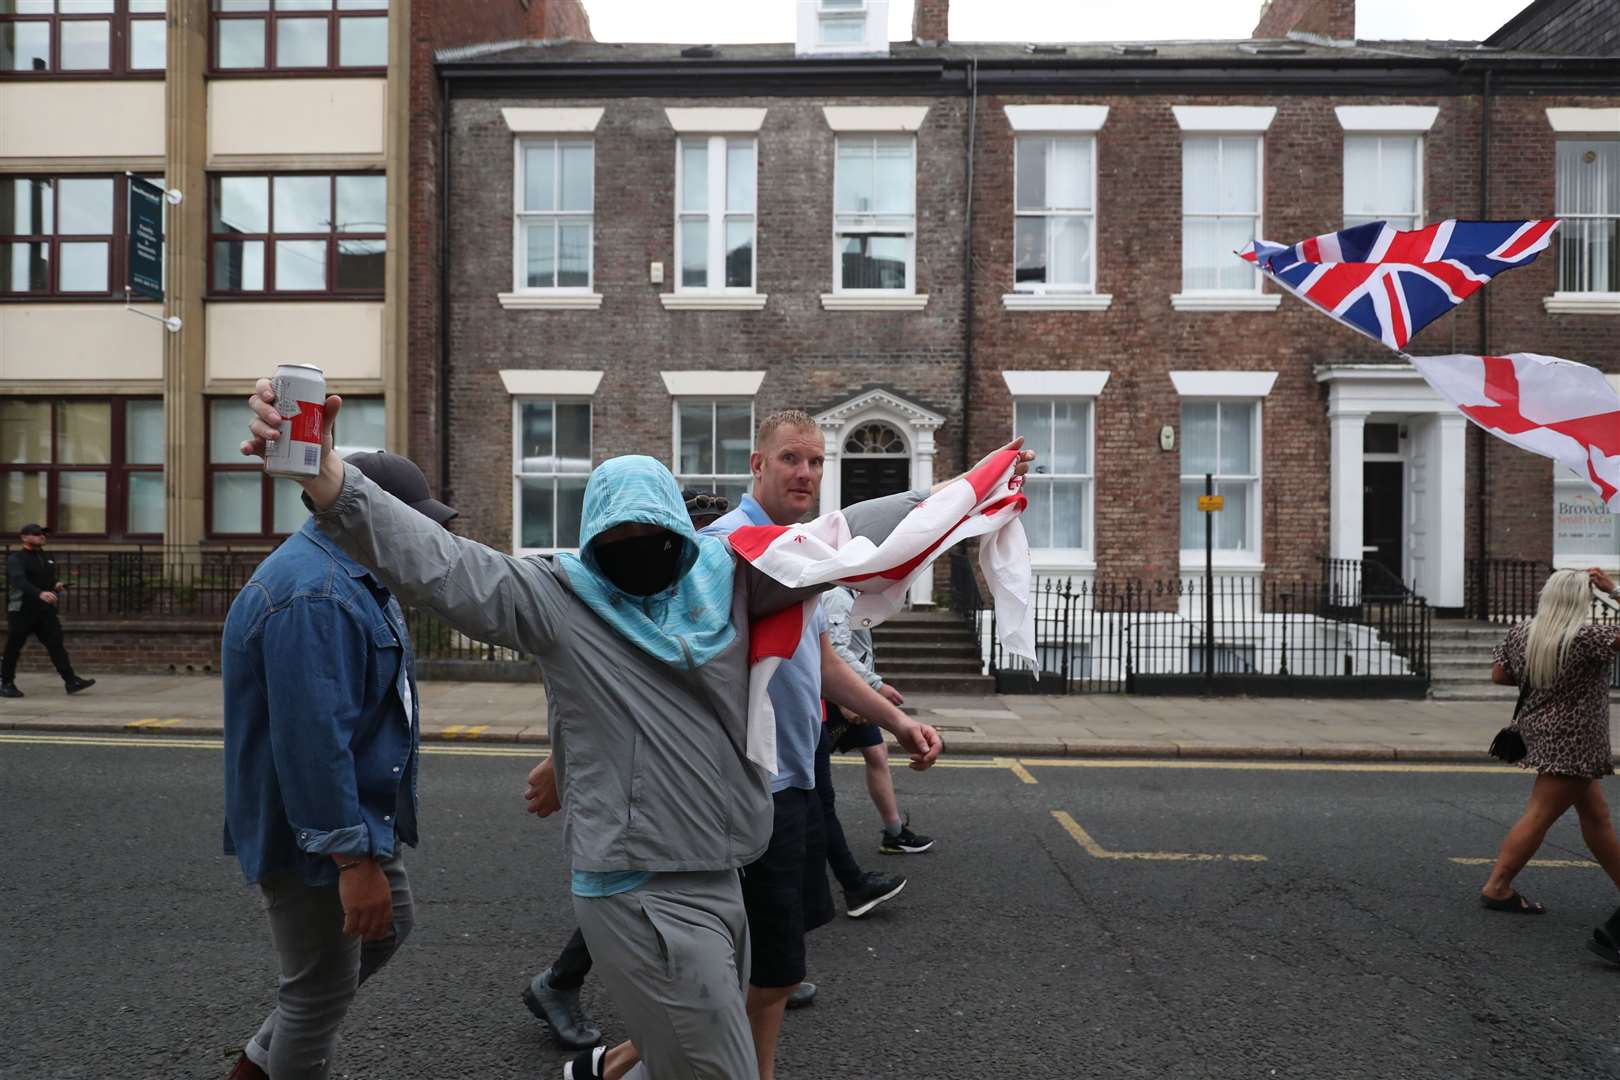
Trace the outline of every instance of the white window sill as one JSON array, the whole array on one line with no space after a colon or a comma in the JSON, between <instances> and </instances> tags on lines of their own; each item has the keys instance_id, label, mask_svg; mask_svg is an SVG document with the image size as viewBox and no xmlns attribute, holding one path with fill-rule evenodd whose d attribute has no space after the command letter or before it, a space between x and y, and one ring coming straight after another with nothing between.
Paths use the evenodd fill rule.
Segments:
<instances>
[{"instance_id":1,"label":"white window sill","mask_svg":"<svg viewBox=\"0 0 1620 1080\"><path fill-rule=\"evenodd\" d=\"M1265 570L1265 563L1231 553L1224 554L1218 551L1213 554L1210 566L1215 574L1262 574ZM1180 573L1183 578L1202 577L1205 565L1203 551L1183 551L1181 557L1181 566Z\"/></svg>"},{"instance_id":2,"label":"white window sill","mask_svg":"<svg viewBox=\"0 0 1620 1080\"><path fill-rule=\"evenodd\" d=\"M1620 292L1558 292L1544 299L1545 310L1550 314L1620 315Z\"/></svg>"},{"instance_id":3,"label":"white window sill","mask_svg":"<svg viewBox=\"0 0 1620 1080\"><path fill-rule=\"evenodd\" d=\"M768 294L754 293L668 292L659 294L660 303L667 310L760 310L766 306Z\"/></svg>"},{"instance_id":4,"label":"white window sill","mask_svg":"<svg viewBox=\"0 0 1620 1080\"><path fill-rule=\"evenodd\" d=\"M1105 311L1109 309L1113 299L1110 294L1080 293L1038 293L1015 292L1002 295L1003 307L1009 310L1078 311Z\"/></svg>"},{"instance_id":5,"label":"white window sill","mask_svg":"<svg viewBox=\"0 0 1620 1080\"><path fill-rule=\"evenodd\" d=\"M566 292L514 292L497 294L501 307L507 310L539 309L544 310L598 310L603 302L603 294Z\"/></svg>"},{"instance_id":6,"label":"white window sill","mask_svg":"<svg viewBox=\"0 0 1620 1080\"><path fill-rule=\"evenodd\" d=\"M850 294L828 293L820 296L823 309L834 311L876 311L923 310L929 299L929 294Z\"/></svg>"},{"instance_id":7,"label":"white window sill","mask_svg":"<svg viewBox=\"0 0 1620 1080\"><path fill-rule=\"evenodd\" d=\"M1282 295L1278 293L1269 294L1237 292L1192 292L1173 294L1171 300L1173 309L1179 312L1215 312L1272 311L1280 306Z\"/></svg>"},{"instance_id":8,"label":"white window sill","mask_svg":"<svg viewBox=\"0 0 1620 1080\"><path fill-rule=\"evenodd\" d=\"M1097 568L1094 558L1090 553L1073 551L1068 549L1031 549L1031 568L1034 576L1060 576L1068 574L1093 574Z\"/></svg>"}]
</instances>

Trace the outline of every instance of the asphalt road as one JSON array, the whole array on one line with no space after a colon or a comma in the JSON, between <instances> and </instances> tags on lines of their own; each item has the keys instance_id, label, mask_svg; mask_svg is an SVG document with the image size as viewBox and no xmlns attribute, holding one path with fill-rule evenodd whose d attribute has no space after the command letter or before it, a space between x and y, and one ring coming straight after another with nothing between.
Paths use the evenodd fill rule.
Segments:
<instances>
[{"instance_id":1,"label":"asphalt road","mask_svg":"<svg viewBox=\"0 0 1620 1080\"><path fill-rule=\"evenodd\" d=\"M814 935L811 962L822 1000L787 1020L778 1075L788 1078L1606 1077L1620 1075L1620 975L1583 951L1582 940L1617 901L1602 871L1583 865L1529 869L1521 884L1552 913L1529 919L1485 912L1473 900L1486 870L1450 860L1490 855L1527 794L1528 779L1508 771L1289 769L1240 763L1029 763L1022 770L981 761L896 776L917 828L940 839L934 853L883 858L857 768L838 768L846 819L864 862L912 875L905 894L864 921L840 920ZM12 1078L220 1078L271 1002L274 966L259 902L219 850L220 757L211 740L27 741L0 739L0 973L0 1077ZM562 1059L517 998L526 978L552 957L572 928L556 827L523 816L518 798L530 755L470 747L428 757L422 790L426 843L408 859L417 895L418 927L391 967L363 990L348 1018L336 1074L347 1077L554 1078ZM1560 823L1542 857L1578 861L1585 855L1573 822ZM611 1036L623 1035L610 1004L591 984L586 1000Z\"/></svg>"}]
</instances>

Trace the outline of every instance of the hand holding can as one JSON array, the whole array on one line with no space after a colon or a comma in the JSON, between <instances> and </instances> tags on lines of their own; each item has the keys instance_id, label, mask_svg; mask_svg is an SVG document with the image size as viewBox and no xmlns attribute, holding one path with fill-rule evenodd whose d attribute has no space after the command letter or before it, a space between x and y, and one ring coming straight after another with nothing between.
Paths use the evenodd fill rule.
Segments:
<instances>
[{"instance_id":1,"label":"hand holding can","mask_svg":"<svg viewBox=\"0 0 1620 1080\"><path fill-rule=\"evenodd\" d=\"M295 476L318 510L328 509L341 491L343 479L343 463L332 450L333 426L342 404L342 398L336 395L327 395L321 404L321 426L317 466L313 474ZM279 397L274 379L260 377L248 402L253 415L248 423L249 437L240 444L240 452L246 456L260 456L268 459L276 444L281 441L284 418L278 407Z\"/></svg>"}]
</instances>

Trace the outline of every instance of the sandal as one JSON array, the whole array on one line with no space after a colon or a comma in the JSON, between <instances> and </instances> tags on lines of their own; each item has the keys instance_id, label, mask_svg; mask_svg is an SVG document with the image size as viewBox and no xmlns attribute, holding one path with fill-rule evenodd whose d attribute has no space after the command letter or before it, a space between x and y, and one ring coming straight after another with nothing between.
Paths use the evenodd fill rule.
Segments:
<instances>
[{"instance_id":1,"label":"sandal","mask_svg":"<svg viewBox=\"0 0 1620 1080\"><path fill-rule=\"evenodd\" d=\"M1524 915L1542 915L1547 912L1543 904L1530 902L1515 891L1507 898L1497 899L1481 894L1480 902L1486 909Z\"/></svg>"}]
</instances>

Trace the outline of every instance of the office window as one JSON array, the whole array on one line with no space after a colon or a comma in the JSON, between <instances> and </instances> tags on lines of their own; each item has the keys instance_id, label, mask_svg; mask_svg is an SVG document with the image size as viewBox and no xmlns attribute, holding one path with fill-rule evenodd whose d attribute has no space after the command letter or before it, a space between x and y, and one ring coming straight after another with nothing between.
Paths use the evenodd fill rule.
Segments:
<instances>
[{"instance_id":1,"label":"office window","mask_svg":"<svg viewBox=\"0 0 1620 1080\"><path fill-rule=\"evenodd\" d=\"M1187 136L1183 146L1183 290L1188 292L1235 291L1259 291L1258 272L1234 254L1256 237L1259 226L1261 202L1261 139L1256 136Z\"/></svg>"},{"instance_id":2,"label":"office window","mask_svg":"<svg viewBox=\"0 0 1620 1080\"><path fill-rule=\"evenodd\" d=\"M1408 230L1419 228L1422 222L1422 139L1415 135L1346 135L1344 156L1344 215L1346 228L1374 221L1386 221L1395 229Z\"/></svg>"},{"instance_id":3,"label":"office window","mask_svg":"<svg viewBox=\"0 0 1620 1080\"><path fill-rule=\"evenodd\" d=\"M675 416L676 475L681 487L716 491L727 498L731 507L739 505L742 495L750 489L752 481L750 463L754 433L752 399L708 399L682 398L677 400Z\"/></svg>"},{"instance_id":4,"label":"office window","mask_svg":"<svg viewBox=\"0 0 1620 1080\"><path fill-rule=\"evenodd\" d=\"M288 71L381 71L388 65L388 0L212 0L212 67L215 72Z\"/></svg>"},{"instance_id":5,"label":"office window","mask_svg":"<svg viewBox=\"0 0 1620 1080\"><path fill-rule=\"evenodd\" d=\"M522 399L514 402L514 520L517 551L540 551L578 548L584 495L592 464L592 417L590 401Z\"/></svg>"},{"instance_id":6,"label":"office window","mask_svg":"<svg viewBox=\"0 0 1620 1080\"><path fill-rule=\"evenodd\" d=\"M0 177L0 295L79 297L109 297L122 294L125 226L125 182L123 178L84 176L34 177Z\"/></svg>"},{"instance_id":7,"label":"office window","mask_svg":"<svg viewBox=\"0 0 1620 1080\"><path fill-rule=\"evenodd\" d=\"M301 500L302 489L295 480L266 476L262 459L240 455L239 447L246 435L247 410L239 397L209 399L206 417L208 454L206 476L207 533L210 537L268 539L300 530L309 513ZM334 444L342 453L383 448L383 402L381 398L347 397L333 427Z\"/></svg>"},{"instance_id":8,"label":"office window","mask_svg":"<svg viewBox=\"0 0 1620 1080\"><path fill-rule=\"evenodd\" d=\"M166 0L0 0L0 74L94 74L102 76L161 74L166 66Z\"/></svg>"},{"instance_id":9,"label":"office window","mask_svg":"<svg viewBox=\"0 0 1620 1080\"><path fill-rule=\"evenodd\" d=\"M1257 556L1260 470L1258 402L1194 401L1181 404L1181 547L1185 553L1204 550L1204 513L1198 510L1198 498L1205 493L1205 474L1213 474L1215 494L1225 497L1225 509L1212 515L1214 549L1219 553Z\"/></svg>"},{"instance_id":10,"label":"office window","mask_svg":"<svg viewBox=\"0 0 1620 1080\"><path fill-rule=\"evenodd\" d=\"M1020 291L1095 291L1094 253L1095 249L1094 139L1090 137L1021 137L1016 140L1015 173L1015 288Z\"/></svg>"},{"instance_id":11,"label":"office window","mask_svg":"<svg viewBox=\"0 0 1620 1080\"><path fill-rule=\"evenodd\" d=\"M1015 404L1015 433L1025 436L1026 446L1037 454L1035 467L1026 478L1024 491L1031 502L1022 517L1031 548L1086 550L1092 549L1092 402L1086 399L1050 399L1018 398Z\"/></svg>"},{"instance_id":12,"label":"office window","mask_svg":"<svg viewBox=\"0 0 1620 1080\"><path fill-rule=\"evenodd\" d=\"M817 0L818 40L821 45L859 45L864 41L866 32L867 10L865 0Z\"/></svg>"},{"instance_id":13,"label":"office window","mask_svg":"<svg viewBox=\"0 0 1620 1080\"><path fill-rule=\"evenodd\" d=\"M1556 153L1556 216L1563 220L1558 232L1558 292L1620 292L1620 141L1597 139L1558 139Z\"/></svg>"},{"instance_id":14,"label":"office window","mask_svg":"<svg viewBox=\"0 0 1620 1080\"><path fill-rule=\"evenodd\" d=\"M517 290L562 289L588 291L592 283L594 180L594 147L590 140L550 139L522 139L517 142L515 285Z\"/></svg>"},{"instance_id":15,"label":"office window","mask_svg":"<svg viewBox=\"0 0 1620 1080\"><path fill-rule=\"evenodd\" d=\"M756 148L752 137L700 136L680 138L678 145L677 289L682 291L755 290L755 254Z\"/></svg>"},{"instance_id":16,"label":"office window","mask_svg":"<svg viewBox=\"0 0 1620 1080\"><path fill-rule=\"evenodd\" d=\"M384 175L218 175L211 180L211 291L213 295L280 293L311 295L382 295L385 283L387 187Z\"/></svg>"},{"instance_id":17,"label":"office window","mask_svg":"<svg viewBox=\"0 0 1620 1080\"><path fill-rule=\"evenodd\" d=\"M13 536L24 523L37 522L63 537L148 539L160 537L163 531L163 451L166 443L161 400L136 398L13 398L0 398L0 532Z\"/></svg>"},{"instance_id":18,"label":"office window","mask_svg":"<svg viewBox=\"0 0 1620 1080\"><path fill-rule=\"evenodd\" d=\"M835 193L835 291L874 290L915 292L915 138L908 136L841 136L837 139Z\"/></svg>"}]
</instances>

